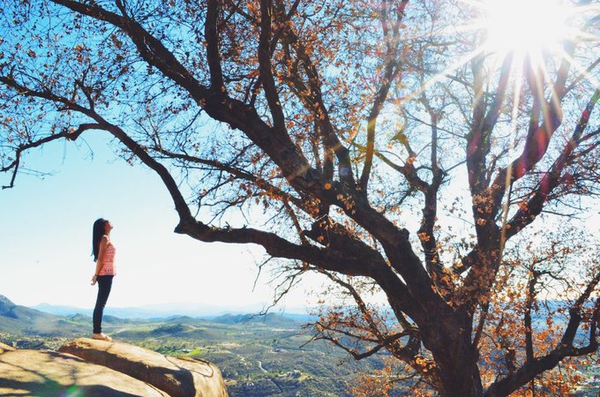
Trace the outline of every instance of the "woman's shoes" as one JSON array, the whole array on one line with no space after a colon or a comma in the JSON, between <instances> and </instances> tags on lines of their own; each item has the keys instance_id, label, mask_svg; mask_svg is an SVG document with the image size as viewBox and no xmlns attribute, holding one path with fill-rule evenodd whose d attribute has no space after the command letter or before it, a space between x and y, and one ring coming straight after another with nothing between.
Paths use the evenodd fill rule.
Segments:
<instances>
[{"instance_id":1,"label":"woman's shoes","mask_svg":"<svg viewBox=\"0 0 600 397\"><path fill-rule=\"evenodd\" d=\"M92 335L92 339L98 340L111 341L112 341L112 338L107 335L103 333L93 333Z\"/></svg>"}]
</instances>

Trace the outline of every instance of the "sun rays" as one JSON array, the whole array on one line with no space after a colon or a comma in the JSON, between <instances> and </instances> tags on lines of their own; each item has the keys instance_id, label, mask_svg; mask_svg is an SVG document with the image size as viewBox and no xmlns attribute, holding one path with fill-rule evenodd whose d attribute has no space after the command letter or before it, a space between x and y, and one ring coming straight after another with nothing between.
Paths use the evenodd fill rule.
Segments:
<instances>
[{"instance_id":1,"label":"sun rays","mask_svg":"<svg viewBox=\"0 0 600 397\"><path fill-rule=\"evenodd\" d=\"M402 100L414 99L438 85L454 84L452 89L459 87L452 95L457 95L461 87L467 87L467 95L472 94L473 101L483 98L487 101L490 119L502 113L503 122L495 126L507 147L504 166L510 167L511 161L519 155L518 146L522 144L528 123L538 122L541 126L545 121L556 126L552 117L562 117L561 100L569 93L576 96L575 90L581 88L582 92L600 86L598 71L600 63L600 6L597 2L582 0L458 0L438 9L429 10L434 27L427 30L417 28L408 32L406 39L407 46L423 42L433 48L445 48L433 54L429 77L403 95ZM507 197L502 219L505 224L509 211L510 197ZM507 172L505 184L510 185L511 172ZM465 118L470 117L467 110Z\"/></svg>"},{"instance_id":2,"label":"sun rays","mask_svg":"<svg viewBox=\"0 0 600 397\"><path fill-rule=\"evenodd\" d=\"M510 66L510 82L517 91L523 84L523 78L528 77L539 82L540 88L566 62L575 70L580 71L580 79L586 79L596 86L600 83L570 51L578 43L598 43L600 39L595 32L600 26L600 5L584 0L577 2L569 0L458 0L454 11L445 10L439 15L450 15L450 22L440 23L437 29L426 32L413 31L406 37L407 41L431 38L449 44L457 56L454 61L446 65L424 82L420 88L404 98L415 98L432 86L446 79L460 69L466 67L475 60L484 64L489 79L499 78L501 69ZM463 43L456 47L457 43Z\"/></svg>"},{"instance_id":3,"label":"sun rays","mask_svg":"<svg viewBox=\"0 0 600 397\"><path fill-rule=\"evenodd\" d=\"M578 65L570 51L576 43L584 41L597 42L599 38L588 31L596 21L600 12L600 5L592 5L580 0L579 5L572 1L564 0L460 0L464 5L472 8L477 16L466 28L480 34L480 43L474 54L482 55L498 67L508 57L512 57L514 80L520 78L523 72L534 74L539 79L558 69L561 62L567 61L576 69L584 69Z\"/></svg>"}]
</instances>

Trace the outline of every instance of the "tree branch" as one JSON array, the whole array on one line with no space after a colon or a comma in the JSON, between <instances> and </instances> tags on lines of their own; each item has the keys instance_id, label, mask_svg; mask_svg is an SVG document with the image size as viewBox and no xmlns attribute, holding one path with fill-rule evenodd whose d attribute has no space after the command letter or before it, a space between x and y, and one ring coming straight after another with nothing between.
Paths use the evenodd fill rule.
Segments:
<instances>
[{"instance_id":1,"label":"tree branch","mask_svg":"<svg viewBox=\"0 0 600 397\"><path fill-rule=\"evenodd\" d=\"M272 48L275 44L270 42L271 34L271 14L276 11L272 4L272 0L261 0L261 9L260 32L258 53L260 77L265 91L265 95L273 118L274 127L278 129L285 130L285 118L281 106L279 96L277 92L273 75L271 61Z\"/></svg>"},{"instance_id":2,"label":"tree branch","mask_svg":"<svg viewBox=\"0 0 600 397\"><path fill-rule=\"evenodd\" d=\"M397 7L395 20L390 34L386 19L388 14L387 3L380 5L384 8L381 20L386 46L386 56L384 57L383 74L367 120L367 137L366 150L363 170L360 179L359 186L361 190L367 191L374 155L376 122L388 96L389 91L394 81L400 70L398 63L398 52L400 40L400 30L405 13L404 12L409 0L402 0Z\"/></svg>"},{"instance_id":3,"label":"tree branch","mask_svg":"<svg viewBox=\"0 0 600 397\"><path fill-rule=\"evenodd\" d=\"M562 172L575 158L573 154L575 150L582 142L583 134L588 125L591 114L595 106L600 99L600 88L591 97L582 113L570 139L565 145L560 155L544 175L537 187L528 198L526 205L521 205L509 223L506 232L507 239L517 234L526 226L532 223L539 214L541 213L551 191L560 185Z\"/></svg>"},{"instance_id":4,"label":"tree branch","mask_svg":"<svg viewBox=\"0 0 600 397\"><path fill-rule=\"evenodd\" d=\"M15 149L15 159L5 167L0 168L0 173L12 170L12 175L8 185L3 185L1 189L6 189L13 188L19 170L21 158L23 153L30 149L41 146L47 143L60 139L65 139L74 141L84 132L91 129L95 129L99 126L96 124L83 124L74 130L64 130L59 133L50 135L38 140L32 141L28 141L27 143L19 144Z\"/></svg>"},{"instance_id":5,"label":"tree branch","mask_svg":"<svg viewBox=\"0 0 600 397\"><path fill-rule=\"evenodd\" d=\"M329 117L329 113L323 99L319 74L310 56L310 52L290 26L283 30L285 31L284 44L288 49L286 62L293 65L289 70L286 76L290 84L294 91L305 107L313 116L314 121L317 126L316 131L322 138L325 153L335 153L338 160L338 172L340 180L349 186L355 186L354 176L352 172L349 152L339 139ZM302 79L299 71L298 64L301 64L306 74L306 84ZM298 56L297 62L291 59L289 48L293 48Z\"/></svg>"},{"instance_id":6,"label":"tree branch","mask_svg":"<svg viewBox=\"0 0 600 397\"><path fill-rule=\"evenodd\" d=\"M541 357L528 360L516 371L510 375L492 384L484 394L485 397L507 396L545 371L555 367L560 361L567 357L574 357L586 355L594 352L598 349L597 330L597 326L591 323L596 323L600 317L600 301L596 299L590 323L590 338L588 344L582 347L575 347L574 343L577 331L582 323L583 318L581 312L583 308L583 304L588 300L600 281L600 273L598 273L588 285L586 289L576 301L569 311L570 315L569 321L563 333L563 336L555 348L547 354Z\"/></svg>"},{"instance_id":7,"label":"tree branch","mask_svg":"<svg viewBox=\"0 0 600 397\"><path fill-rule=\"evenodd\" d=\"M224 92L226 89L223 78L223 74L221 65L221 61L218 26L219 2L216 0L207 0L207 13L205 25L205 34L207 45L207 62L210 72L211 90L214 92Z\"/></svg>"}]
</instances>

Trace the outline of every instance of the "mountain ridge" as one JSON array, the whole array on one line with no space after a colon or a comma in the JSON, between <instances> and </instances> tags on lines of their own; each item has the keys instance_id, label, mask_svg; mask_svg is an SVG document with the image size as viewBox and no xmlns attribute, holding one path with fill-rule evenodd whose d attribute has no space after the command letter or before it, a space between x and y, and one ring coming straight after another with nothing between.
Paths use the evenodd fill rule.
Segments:
<instances>
[{"instance_id":1,"label":"mountain ridge","mask_svg":"<svg viewBox=\"0 0 600 397\"><path fill-rule=\"evenodd\" d=\"M61 317L16 304L4 295L0 295L0 317L2 320L0 323L0 331L12 333L27 330L35 329L36 332L45 333L49 333L62 326L60 323Z\"/></svg>"},{"instance_id":2,"label":"mountain ridge","mask_svg":"<svg viewBox=\"0 0 600 397\"><path fill-rule=\"evenodd\" d=\"M190 305L178 311L178 305L159 305L161 310L153 310L149 307L143 308L106 308L104 320L108 324L115 325L138 321L162 321L174 323L194 323L201 320L230 325L247 323L262 324L277 327L297 326L315 319L309 315L298 313L271 312L264 314L258 314L258 312L238 311L230 311L209 315L201 308L193 311ZM55 333L71 335L83 332L82 324L91 323L92 309L86 309L73 306L57 306L46 304L29 307L15 304L7 297L0 294L0 332L17 333L33 333L46 334Z\"/></svg>"},{"instance_id":3,"label":"mountain ridge","mask_svg":"<svg viewBox=\"0 0 600 397\"><path fill-rule=\"evenodd\" d=\"M109 304L105 309L105 314L126 319L164 320L176 316L186 316L194 318L211 319L227 315L248 315L261 317L258 313L264 312L264 307L260 305L248 305L239 307L229 306L208 306L191 303L182 302L180 303L172 303L148 305L136 307L111 307ZM91 316L93 309L64 305L56 305L45 303L41 303L30 308L47 313L62 316L72 316L78 314L82 314ZM268 313L278 314L299 321L309 321L314 320L314 317L306 313L305 309L298 308L294 308L289 311L275 310Z\"/></svg>"}]
</instances>

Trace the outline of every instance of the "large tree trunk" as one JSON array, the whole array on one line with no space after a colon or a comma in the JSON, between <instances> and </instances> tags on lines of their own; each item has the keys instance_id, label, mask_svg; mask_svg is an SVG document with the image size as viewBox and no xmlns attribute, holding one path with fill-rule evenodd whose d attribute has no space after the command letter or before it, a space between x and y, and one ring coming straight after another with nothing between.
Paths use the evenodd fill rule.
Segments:
<instances>
[{"instance_id":1,"label":"large tree trunk","mask_svg":"<svg viewBox=\"0 0 600 397\"><path fill-rule=\"evenodd\" d=\"M431 331L425 335L424 344L432 353L437 369L440 385L439 392L445 397L480 397L483 393L483 389L478 365L479 353L472 341L472 320L464 308L442 316L430 316L430 325L424 328Z\"/></svg>"},{"instance_id":2,"label":"large tree trunk","mask_svg":"<svg viewBox=\"0 0 600 397\"><path fill-rule=\"evenodd\" d=\"M462 357L462 354L458 354L454 357L447 356L443 357L436 357L436 361L439 363L442 387L441 394L445 397L481 397L483 392L479 370L475 362L467 357Z\"/></svg>"}]
</instances>

